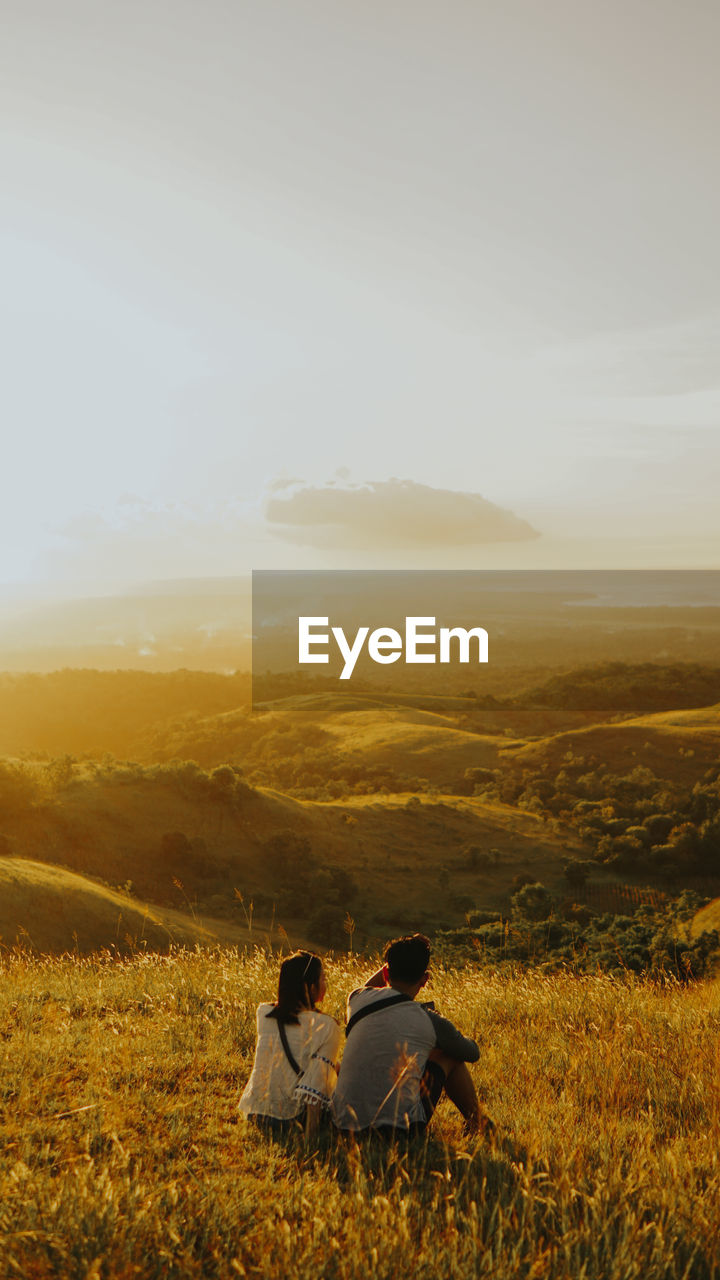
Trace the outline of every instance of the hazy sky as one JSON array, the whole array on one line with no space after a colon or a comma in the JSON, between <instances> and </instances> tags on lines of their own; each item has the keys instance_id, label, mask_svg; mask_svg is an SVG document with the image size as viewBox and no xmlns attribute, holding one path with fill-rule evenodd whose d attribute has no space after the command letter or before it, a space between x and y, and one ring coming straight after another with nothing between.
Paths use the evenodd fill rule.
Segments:
<instances>
[{"instance_id":1,"label":"hazy sky","mask_svg":"<svg viewBox=\"0 0 720 1280\"><path fill-rule=\"evenodd\" d=\"M415 564L590 565L719 565L720 527L720 179L718 174L720 7L715 0L463 0L325 0L139 0L3 0L0 99L0 232L3 464L0 473L0 583L56 582L90 590L143 578L229 574L253 567ZM368 541L367 552L340 522L332 539L280 536L266 505L285 495L374 483L382 492L391 478L479 496L529 522L540 538L478 547Z\"/></svg>"}]
</instances>

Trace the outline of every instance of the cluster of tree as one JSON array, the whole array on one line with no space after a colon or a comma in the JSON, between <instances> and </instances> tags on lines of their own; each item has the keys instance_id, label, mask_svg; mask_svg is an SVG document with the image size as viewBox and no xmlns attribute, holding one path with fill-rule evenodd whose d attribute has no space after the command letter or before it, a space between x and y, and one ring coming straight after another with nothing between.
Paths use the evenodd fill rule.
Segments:
<instances>
[{"instance_id":1,"label":"cluster of tree","mask_svg":"<svg viewBox=\"0 0 720 1280\"><path fill-rule=\"evenodd\" d=\"M248 783L240 766L228 764L205 770L192 760L178 760L163 764L147 765L134 761L119 761L107 756L101 762L76 760L73 756L65 755L42 764L0 761L0 805L7 811L34 807L61 799L70 790L99 784L112 787L169 788L184 798L205 804L241 810L258 795Z\"/></svg>"},{"instance_id":2,"label":"cluster of tree","mask_svg":"<svg viewBox=\"0 0 720 1280\"><path fill-rule=\"evenodd\" d=\"M297 798L323 802L327 802L355 795L365 795L399 793L426 793L433 789L428 780L397 772L391 768L337 760L330 752L317 754L310 752L305 758L295 762L279 759L276 768L250 769L248 775L254 786L274 786Z\"/></svg>"},{"instance_id":3,"label":"cluster of tree","mask_svg":"<svg viewBox=\"0 0 720 1280\"><path fill-rule=\"evenodd\" d=\"M599 971L668 974L685 981L714 974L720 966L720 934L714 929L693 937L690 925L698 909L708 901L689 890L660 908L641 905L633 915L605 913L594 915L585 907L572 906L563 911L557 899L540 883L524 884L512 897L510 915L494 912L469 911L465 927L438 932L435 941L439 954L447 961L460 962L472 959L482 963L539 966L550 970L564 968L589 972Z\"/></svg>"},{"instance_id":4,"label":"cluster of tree","mask_svg":"<svg viewBox=\"0 0 720 1280\"><path fill-rule=\"evenodd\" d=\"M307 931L314 941L327 946L336 946L341 944L347 913L357 898L359 887L353 874L345 868L322 864L314 853L308 838L289 829L274 833L264 842L261 853L265 881L277 905L278 916L303 917L307 922Z\"/></svg>"},{"instance_id":5,"label":"cluster of tree","mask_svg":"<svg viewBox=\"0 0 720 1280\"><path fill-rule=\"evenodd\" d=\"M160 841L159 859L167 883L173 885L181 900L194 900L212 912L248 921L302 922L302 929L315 943L329 947L348 946L348 920L355 927L349 912L358 899L359 886L352 872L343 867L327 865L317 857L307 836L287 828L272 834L258 845L252 860L240 867L226 857L217 857L202 837L191 837L181 831L166 832Z\"/></svg>"},{"instance_id":6,"label":"cluster of tree","mask_svg":"<svg viewBox=\"0 0 720 1280\"><path fill-rule=\"evenodd\" d=\"M410 791L427 791L429 784L427 780L403 774L387 766L378 766L341 758L337 753L335 736L321 725L305 722L298 726L276 712L253 716L245 711L213 718L183 717L155 729L147 738L145 749L150 758L164 760L193 758L206 768L219 760L241 762L245 778L253 786L273 787L302 799L330 801L349 795Z\"/></svg>"},{"instance_id":7,"label":"cluster of tree","mask_svg":"<svg viewBox=\"0 0 720 1280\"><path fill-rule=\"evenodd\" d=\"M720 666L710 666L693 663L675 663L671 664L607 662L584 667L551 677L541 685L530 689L522 698L523 705L561 709L644 713L714 705L720 701Z\"/></svg>"},{"instance_id":8,"label":"cluster of tree","mask_svg":"<svg viewBox=\"0 0 720 1280\"><path fill-rule=\"evenodd\" d=\"M568 753L556 773L509 767L500 770L468 769L460 785L489 800L496 800L572 825L594 859L615 871L663 878L671 881L683 876L720 876L720 766L711 767L692 785L663 781L645 766L637 765L626 775L616 775L604 762Z\"/></svg>"},{"instance_id":9,"label":"cluster of tree","mask_svg":"<svg viewBox=\"0 0 720 1280\"><path fill-rule=\"evenodd\" d=\"M96 778L117 785L139 785L161 786L171 788L187 799L196 800L202 803L241 811L257 797L257 792L246 780L240 767L232 764L221 765L209 770L202 769L195 761L188 760L156 765L144 765L133 763L108 762L96 768Z\"/></svg>"},{"instance_id":10,"label":"cluster of tree","mask_svg":"<svg viewBox=\"0 0 720 1280\"><path fill-rule=\"evenodd\" d=\"M36 771L26 765L10 760L2 760L0 764L0 818L15 817L38 803L43 792L40 779Z\"/></svg>"}]
</instances>

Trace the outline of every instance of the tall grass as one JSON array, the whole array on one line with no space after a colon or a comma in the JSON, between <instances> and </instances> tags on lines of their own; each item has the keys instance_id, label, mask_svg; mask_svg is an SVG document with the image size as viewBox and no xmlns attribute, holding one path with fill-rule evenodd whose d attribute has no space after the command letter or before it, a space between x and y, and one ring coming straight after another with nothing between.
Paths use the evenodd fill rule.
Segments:
<instances>
[{"instance_id":1,"label":"tall grass","mask_svg":"<svg viewBox=\"0 0 720 1280\"><path fill-rule=\"evenodd\" d=\"M277 959L258 950L241 958L231 952L141 956L130 960L6 957L0 965L0 1276L33 1278L294 1276L301 1280L379 1276L583 1277L616 1280L720 1276L720 989L711 983L690 989L599 977L497 976L481 972L435 970L432 993L439 1008L480 1041L483 1055L473 1072L499 1130L493 1145L462 1139L459 1117L441 1102L429 1139L412 1147L344 1146L323 1135L312 1150L299 1140L271 1141L245 1124L236 1107L254 1055L254 1006L275 991ZM330 992L324 1008L341 1016L344 995L368 968L352 956L328 965Z\"/></svg>"}]
</instances>

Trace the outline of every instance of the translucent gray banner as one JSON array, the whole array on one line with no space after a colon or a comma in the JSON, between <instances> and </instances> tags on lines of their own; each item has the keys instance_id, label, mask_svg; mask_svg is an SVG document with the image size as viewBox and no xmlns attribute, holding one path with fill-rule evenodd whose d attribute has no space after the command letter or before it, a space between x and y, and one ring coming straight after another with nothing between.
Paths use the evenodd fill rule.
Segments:
<instances>
[{"instance_id":1,"label":"translucent gray banner","mask_svg":"<svg viewBox=\"0 0 720 1280\"><path fill-rule=\"evenodd\" d=\"M510 693L514 674L522 685L521 675L609 665L720 663L720 571L352 571L257 571L253 573L253 706L286 696L369 694L460 696L496 701ZM590 670L578 687L578 710L598 704ZM523 701L516 691L512 695L516 708Z\"/></svg>"}]
</instances>

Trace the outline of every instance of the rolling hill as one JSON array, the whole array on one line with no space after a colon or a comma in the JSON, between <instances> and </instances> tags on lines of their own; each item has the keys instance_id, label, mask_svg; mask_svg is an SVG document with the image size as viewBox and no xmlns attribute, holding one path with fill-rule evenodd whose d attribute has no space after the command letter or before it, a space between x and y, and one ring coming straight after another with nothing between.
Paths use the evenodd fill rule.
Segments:
<instances>
[{"instance_id":1,"label":"rolling hill","mask_svg":"<svg viewBox=\"0 0 720 1280\"><path fill-rule=\"evenodd\" d=\"M684 822L684 804L696 782L705 782L711 807L720 754L720 705L637 713L493 703L470 697L316 692L285 696L252 714L232 700L248 691L245 679L215 675L64 672L57 677L7 678L0 692L21 723L23 699L34 715L24 740L33 754L0 760L0 858L3 863L1 933L5 946L28 934L36 946L54 948L119 945L118 938L165 948L169 941L251 941L250 914L260 929L281 923L294 939L324 940L308 926L320 907L357 918L360 937L374 945L392 932L459 926L470 909L507 911L519 878L541 880L558 899L568 898L567 858L591 858L601 839L612 844L590 873L594 886L666 884L661 841ZM77 693L83 708L73 729L87 739L139 747L130 760L97 755L49 757L47 742L59 745ZM645 766L646 792L627 809L597 812L638 765ZM645 817L673 814L663 836L650 841L638 825ZM628 825L635 844L615 868L603 858L616 855ZM679 844L672 858L675 881L689 863ZM715 872L707 858L702 874L711 880ZM132 898L113 888L131 882ZM27 912L36 904L45 904L34 919ZM590 792L580 784L594 770Z\"/></svg>"},{"instance_id":2,"label":"rolling hill","mask_svg":"<svg viewBox=\"0 0 720 1280\"><path fill-rule=\"evenodd\" d=\"M65 868L13 857L2 857L0 861L0 945L6 948L18 946L42 953L76 952L82 954L103 949L112 949L122 953L142 950L166 952L172 944L192 946L230 940L176 912L153 908Z\"/></svg>"},{"instance_id":3,"label":"rolling hill","mask_svg":"<svg viewBox=\"0 0 720 1280\"><path fill-rule=\"evenodd\" d=\"M506 758L529 768L557 770L567 753L577 756L594 757L611 765L614 772L623 773L640 764L647 766L660 778L683 783L692 783L707 769L717 764L720 757L720 704L711 707L656 713L564 731L535 742L509 746L506 751Z\"/></svg>"},{"instance_id":4,"label":"rolling hill","mask_svg":"<svg viewBox=\"0 0 720 1280\"><path fill-rule=\"evenodd\" d=\"M720 934L720 898L715 898L697 912L692 921L690 935L693 939L708 931L717 930Z\"/></svg>"},{"instance_id":5,"label":"rolling hill","mask_svg":"<svg viewBox=\"0 0 720 1280\"><path fill-rule=\"evenodd\" d=\"M338 904L362 917L370 935L382 935L388 925L405 928L460 921L469 905L496 907L507 900L515 875L522 873L560 885L563 857L578 848L573 835L561 836L539 817L507 806L454 795L372 794L328 802L301 800L271 789L254 790L238 807L174 784L165 777L120 774L115 780L89 774L75 779L62 793L62 800L4 817L3 832L7 848L23 858L119 885L131 880L134 894L161 906L186 909L190 901L197 910L239 925L245 920L235 890L257 905L256 914L268 921L274 898L282 898L277 918L295 938L319 904L312 887L293 898L292 885L303 878L290 867L280 881L267 856L273 839L303 841L318 871L347 872L357 883L356 897ZM495 852L482 870L472 866L467 852L471 848ZM133 936L141 930L140 920L133 918L127 929ZM121 902L112 897L113 929ZM12 917L3 928L13 928L24 920ZM122 898L122 911L133 910L133 903ZM23 864L17 856L9 861L15 869Z\"/></svg>"}]
</instances>

